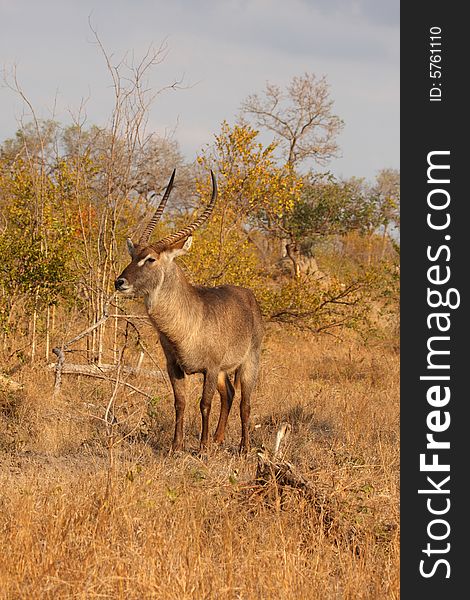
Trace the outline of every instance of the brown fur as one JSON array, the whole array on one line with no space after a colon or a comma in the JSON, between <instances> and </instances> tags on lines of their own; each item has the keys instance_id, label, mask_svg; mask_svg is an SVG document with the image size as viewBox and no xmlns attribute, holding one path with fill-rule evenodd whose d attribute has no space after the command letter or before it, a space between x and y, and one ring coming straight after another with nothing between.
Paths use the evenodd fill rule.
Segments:
<instances>
[{"instance_id":1,"label":"brown fur","mask_svg":"<svg viewBox=\"0 0 470 600\"><path fill-rule=\"evenodd\" d=\"M194 286L189 283L174 258L188 249L191 243L190 236L162 250L158 245L145 247L128 245L133 259L116 281L116 289L125 293L143 296L149 317L159 333L162 346L166 357L168 372L174 392L176 420L172 450L183 449L183 424L186 399L185 378L187 374L204 373L203 393L200 405L202 421L201 449L208 445L209 418L212 399L217 388L221 398L221 411L214 438L217 443L223 442L226 424L235 392L229 376L233 372L241 390L240 412L242 427L240 449L246 452L249 448L249 433L250 399L257 377L263 330L261 313L253 293L248 289L231 285L215 287Z\"/></svg>"}]
</instances>

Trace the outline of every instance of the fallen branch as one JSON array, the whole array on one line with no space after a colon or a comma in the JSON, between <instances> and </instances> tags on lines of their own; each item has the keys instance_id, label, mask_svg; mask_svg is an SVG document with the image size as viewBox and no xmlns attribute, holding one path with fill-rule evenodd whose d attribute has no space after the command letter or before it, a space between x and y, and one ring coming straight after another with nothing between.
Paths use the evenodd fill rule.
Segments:
<instances>
[{"instance_id":1,"label":"fallen branch","mask_svg":"<svg viewBox=\"0 0 470 600\"><path fill-rule=\"evenodd\" d=\"M64 343L61 347L55 347L52 351L58 358L55 369L56 373L53 395L55 396L59 391L60 389L62 373L64 369L65 354L70 346L89 334L109 318L109 305L115 294L112 294L108 299L104 305L103 314L101 318L92 325L69 341Z\"/></svg>"},{"instance_id":2,"label":"fallen branch","mask_svg":"<svg viewBox=\"0 0 470 600\"><path fill-rule=\"evenodd\" d=\"M61 347L55 347L52 351L57 357L57 362L48 365L48 368L55 370L54 396L59 392L62 378L62 374L72 374L89 376L110 381L117 381L106 376L105 374L111 372L117 372L119 365L105 364L65 364L65 353L69 351L70 346L87 336L105 322L109 317L109 308L115 295L116 294L112 294L105 303L102 316L93 324L77 335L72 339L63 343ZM150 376L162 379L169 385L169 381L163 371L144 370L139 367L143 358L141 354L137 368L125 366L121 366L121 372L126 374ZM119 318L124 319L135 328L130 319L137 319L148 320L147 315L113 315L113 318ZM127 383L123 382L123 384L150 398L153 397ZM139 339L139 345L147 352L143 345Z\"/></svg>"},{"instance_id":3,"label":"fallen branch","mask_svg":"<svg viewBox=\"0 0 470 600\"><path fill-rule=\"evenodd\" d=\"M95 364L71 364L67 363L62 365L62 373L66 374L89 375L104 375L108 373L117 371L117 365L109 364L103 364L99 365ZM122 366L121 369L122 373L133 375L142 375L167 380L163 372L148 370L127 366ZM56 363L49 363L46 368L53 370L57 367Z\"/></svg>"},{"instance_id":4,"label":"fallen branch","mask_svg":"<svg viewBox=\"0 0 470 600\"><path fill-rule=\"evenodd\" d=\"M257 482L264 484L274 480L281 486L287 486L301 489L305 491L313 491L312 485L306 478L302 476L294 466L280 456L281 443L286 440L288 435L291 431L291 425L287 423L283 423L277 432L276 439L273 450L271 453L266 450L262 450L258 452L258 461L256 475Z\"/></svg>"},{"instance_id":5,"label":"fallen branch","mask_svg":"<svg viewBox=\"0 0 470 600\"><path fill-rule=\"evenodd\" d=\"M62 366L62 372L66 374L72 374L88 376L115 383L119 380L119 383L130 388L134 391L152 400L153 396L127 382L110 377L103 372L100 372L102 366L100 367L92 365L71 365L67 364ZM56 364L49 364L47 368L56 368ZM111 367L113 365L105 365ZM113 370L117 370L115 366Z\"/></svg>"}]
</instances>

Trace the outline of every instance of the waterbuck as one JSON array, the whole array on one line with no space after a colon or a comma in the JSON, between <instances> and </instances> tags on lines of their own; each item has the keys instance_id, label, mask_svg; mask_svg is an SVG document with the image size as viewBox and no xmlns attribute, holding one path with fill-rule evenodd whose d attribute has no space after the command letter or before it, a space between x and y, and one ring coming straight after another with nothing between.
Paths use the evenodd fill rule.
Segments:
<instances>
[{"instance_id":1,"label":"waterbuck","mask_svg":"<svg viewBox=\"0 0 470 600\"><path fill-rule=\"evenodd\" d=\"M223 443L227 420L235 393L230 377L233 372L235 388L241 389L240 411L242 432L240 451L249 451L249 433L250 397L256 381L263 333L263 325L260 310L253 293L248 289L231 285L208 287L190 284L175 259L189 250L192 242L192 233L206 221L212 213L217 197L217 184L212 170L212 196L210 202L200 216L191 224L151 245L149 239L164 209L173 185L175 174L174 170L159 206L136 245L128 238L127 247L132 260L115 281L115 289L124 294L143 296L149 318L158 332L166 358L168 374L173 388L176 417L172 451L181 450L183 446L183 424L186 399L185 383L186 375L200 373L205 376L200 407L202 422L200 449L205 449L208 443L209 419L212 399L217 388L221 401L220 416L213 440L218 443Z\"/></svg>"}]
</instances>

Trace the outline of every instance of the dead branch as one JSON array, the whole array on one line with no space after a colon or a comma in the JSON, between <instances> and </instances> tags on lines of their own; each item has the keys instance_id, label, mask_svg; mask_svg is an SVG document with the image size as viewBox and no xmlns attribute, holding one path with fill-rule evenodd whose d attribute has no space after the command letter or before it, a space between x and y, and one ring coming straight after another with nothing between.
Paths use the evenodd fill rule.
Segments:
<instances>
[{"instance_id":1,"label":"dead branch","mask_svg":"<svg viewBox=\"0 0 470 600\"><path fill-rule=\"evenodd\" d=\"M285 442L292 429L290 423L283 423L276 434L276 440L272 452L265 450L258 451L258 461L256 474L256 478L259 483L264 484L274 481L281 486L287 486L307 491L313 491L312 484L290 463L280 456L280 450L283 442Z\"/></svg>"},{"instance_id":2,"label":"dead branch","mask_svg":"<svg viewBox=\"0 0 470 600\"><path fill-rule=\"evenodd\" d=\"M280 448L283 441L285 442L287 437L290 433L292 429L290 423L283 423L277 432L276 439L273 451L273 457L276 458L279 454Z\"/></svg>"},{"instance_id":3,"label":"dead branch","mask_svg":"<svg viewBox=\"0 0 470 600\"><path fill-rule=\"evenodd\" d=\"M109 305L115 294L112 294L104 304L102 317L92 325L69 341L64 343L61 347L55 347L52 351L58 358L56 365L56 374L53 394L54 396L59 392L61 384L62 373L64 369L65 354L71 345L88 335L97 328L109 318Z\"/></svg>"},{"instance_id":4,"label":"dead branch","mask_svg":"<svg viewBox=\"0 0 470 600\"><path fill-rule=\"evenodd\" d=\"M118 381L123 385L144 396L152 400L153 396L127 382L110 377L104 372L100 372L101 367L96 366L96 370L94 370L93 365L74 365L64 364L62 367L62 373L88 376L115 383ZM48 364L48 368L56 368L56 364ZM117 369L111 365L104 365L115 370ZM161 375L156 373L157 376Z\"/></svg>"},{"instance_id":5,"label":"dead branch","mask_svg":"<svg viewBox=\"0 0 470 600\"><path fill-rule=\"evenodd\" d=\"M115 372L117 369L117 365L109 364L103 364L99 365L95 364L63 364L62 369L62 374L72 374L90 376L97 375L101 375L105 376L108 373ZM122 373L132 375L140 375L167 380L165 374L161 371L147 370L136 367L122 366L121 369ZM57 368L57 363L49 363L46 368L53 370ZM0 377L0 385L1 383L1 375Z\"/></svg>"}]
</instances>

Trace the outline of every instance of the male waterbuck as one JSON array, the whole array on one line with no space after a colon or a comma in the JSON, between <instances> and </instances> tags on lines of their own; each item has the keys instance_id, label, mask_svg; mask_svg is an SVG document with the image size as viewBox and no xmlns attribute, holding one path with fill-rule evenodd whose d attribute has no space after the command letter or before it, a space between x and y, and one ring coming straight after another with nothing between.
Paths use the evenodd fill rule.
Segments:
<instances>
[{"instance_id":1,"label":"male waterbuck","mask_svg":"<svg viewBox=\"0 0 470 600\"><path fill-rule=\"evenodd\" d=\"M220 416L213 440L219 443L223 442L227 420L235 393L230 377L233 372L235 387L241 390L240 412L242 431L240 451L249 451L249 431L250 397L256 381L263 333L262 317L253 293L248 289L231 285L208 287L190 284L174 259L189 250L192 242L191 234L207 220L212 212L217 198L217 184L212 170L212 196L210 202L200 216L191 224L151 245L149 239L164 209L173 185L175 170L159 205L136 246L129 238L127 244L132 261L115 281L115 289L125 294L143 296L149 318L158 332L166 358L169 377L173 388L176 416L175 430L172 450L183 449L183 422L186 399L185 374L203 373L204 381L200 407L202 419L201 450L208 446L209 418L212 399L217 388L221 401Z\"/></svg>"}]
</instances>

